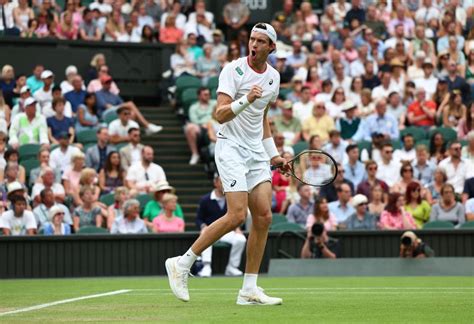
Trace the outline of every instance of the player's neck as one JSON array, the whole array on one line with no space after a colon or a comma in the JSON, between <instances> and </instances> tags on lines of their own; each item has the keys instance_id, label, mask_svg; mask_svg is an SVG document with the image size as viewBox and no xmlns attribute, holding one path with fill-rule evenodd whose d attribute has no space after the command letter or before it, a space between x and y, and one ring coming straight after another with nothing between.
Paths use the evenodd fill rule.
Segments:
<instances>
[{"instance_id":1,"label":"player's neck","mask_svg":"<svg viewBox=\"0 0 474 324\"><path fill-rule=\"evenodd\" d=\"M247 56L247 62L250 67L256 72L258 73L262 73L266 71L266 60L262 60L262 61L256 59L249 56Z\"/></svg>"}]
</instances>

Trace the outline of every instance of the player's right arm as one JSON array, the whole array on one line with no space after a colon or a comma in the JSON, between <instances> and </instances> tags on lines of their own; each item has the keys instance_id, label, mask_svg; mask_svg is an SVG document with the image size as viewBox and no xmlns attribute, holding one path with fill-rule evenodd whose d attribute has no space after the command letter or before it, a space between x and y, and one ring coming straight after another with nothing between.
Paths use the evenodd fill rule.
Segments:
<instances>
[{"instance_id":1,"label":"player's right arm","mask_svg":"<svg viewBox=\"0 0 474 324\"><path fill-rule=\"evenodd\" d=\"M234 101L228 94L221 92L218 93L217 101L216 116L217 121L222 124L231 120L236 117L239 112L243 111L246 107L240 110L240 106L245 105L246 101L250 104L254 102L258 98L262 97L262 89L259 85L254 85L246 96L246 100L242 97Z\"/></svg>"}]
</instances>

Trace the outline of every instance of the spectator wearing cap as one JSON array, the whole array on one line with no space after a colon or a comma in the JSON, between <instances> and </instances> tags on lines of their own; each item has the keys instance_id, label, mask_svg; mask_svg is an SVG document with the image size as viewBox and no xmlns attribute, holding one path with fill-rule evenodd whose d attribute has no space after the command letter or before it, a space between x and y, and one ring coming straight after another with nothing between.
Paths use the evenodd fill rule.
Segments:
<instances>
[{"instance_id":1,"label":"spectator wearing cap","mask_svg":"<svg viewBox=\"0 0 474 324\"><path fill-rule=\"evenodd\" d=\"M78 75L78 71L75 65L70 65L66 68L65 73L65 75L66 79L61 82L60 85L61 91L63 95L73 90L74 90L73 82L74 78Z\"/></svg>"},{"instance_id":2,"label":"spectator wearing cap","mask_svg":"<svg viewBox=\"0 0 474 324\"><path fill-rule=\"evenodd\" d=\"M278 133L280 133L284 136L286 145L292 145L300 141L301 137L301 122L293 116L293 105L291 101L287 100L281 103L282 115L278 116L274 118L274 124Z\"/></svg>"},{"instance_id":3,"label":"spectator wearing cap","mask_svg":"<svg viewBox=\"0 0 474 324\"><path fill-rule=\"evenodd\" d=\"M73 119L64 115L66 101L63 97L53 99L53 108L55 112L54 116L47 118L48 132L48 136L51 144L59 144L59 137L64 134L68 134L69 140L71 144L74 142L74 138L75 134Z\"/></svg>"},{"instance_id":4,"label":"spectator wearing cap","mask_svg":"<svg viewBox=\"0 0 474 324\"><path fill-rule=\"evenodd\" d=\"M346 101L342 107L342 112L344 116L336 120L335 128L339 131L341 136L343 140L352 140L352 137L356 134L361 123L361 119L358 117L356 117L356 113L357 105L350 101Z\"/></svg>"},{"instance_id":5,"label":"spectator wearing cap","mask_svg":"<svg viewBox=\"0 0 474 324\"><path fill-rule=\"evenodd\" d=\"M431 98L432 96L436 91L438 80L433 74L434 66L430 58L425 58L422 65L423 73L423 77L414 80L416 88L424 88L426 92L428 98Z\"/></svg>"},{"instance_id":6,"label":"spectator wearing cap","mask_svg":"<svg viewBox=\"0 0 474 324\"><path fill-rule=\"evenodd\" d=\"M162 204L163 208L161 212L152 222L153 232L158 233L165 233L184 232L185 225L184 220L178 217L174 216L174 211L176 210L177 206L178 197L176 195L169 193L164 193L162 200Z\"/></svg>"},{"instance_id":7,"label":"spectator wearing cap","mask_svg":"<svg viewBox=\"0 0 474 324\"><path fill-rule=\"evenodd\" d=\"M97 144L88 148L86 154L86 166L95 169L97 173L103 168L106 163L107 158L111 152L115 152L116 148L112 145L109 144L109 133L107 127L103 126L97 129Z\"/></svg>"},{"instance_id":8,"label":"spectator wearing cap","mask_svg":"<svg viewBox=\"0 0 474 324\"><path fill-rule=\"evenodd\" d=\"M68 208L64 205L55 201L55 194L51 188L44 188L39 195L40 199L40 203L33 209L33 213L39 229L43 228L49 221L48 216L50 209L54 207L59 208L64 212L64 216L63 221L70 226L73 224L70 212Z\"/></svg>"},{"instance_id":9,"label":"spectator wearing cap","mask_svg":"<svg viewBox=\"0 0 474 324\"><path fill-rule=\"evenodd\" d=\"M2 214L0 218L0 227L3 231L3 235L9 236L11 235L15 236L34 235L36 234L37 225L33 213L27 209L27 201L23 196L17 195L12 198L12 210L7 211Z\"/></svg>"},{"instance_id":10,"label":"spectator wearing cap","mask_svg":"<svg viewBox=\"0 0 474 324\"><path fill-rule=\"evenodd\" d=\"M94 19L94 15L92 10L88 8L86 8L83 12L83 20L80 25L79 28L79 35L80 39L88 41L100 41L102 36L96 21Z\"/></svg>"},{"instance_id":11,"label":"spectator wearing cap","mask_svg":"<svg viewBox=\"0 0 474 324\"><path fill-rule=\"evenodd\" d=\"M348 157L348 161L344 165L344 177L353 183L354 187L358 187L358 186L366 177L366 172L365 167L363 163L359 161L359 147L355 144L349 144L346 149L346 153Z\"/></svg>"},{"instance_id":12,"label":"spectator wearing cap","mask_svg":"<svg viewBox=\"0 0 474 324\"><path fill-rule=\"evenodd\" d=\"M343 164L347 161L346 149L348 145L348 142L342 139L339 130L334 129L329 132L329 141L323 146L323 150L330 154L338 163Z\"/></svg>"},{"instance_id":13,"label":"spectator wearing cap","mask_svg":"<svg viewBox=\"0 0 474 324\"><path fill-rule=\"evenodd\" d=\"M111 131L119 125L121 120L123 126L126 127L126 120L122 119L120 111L124 108L128 111L128 119L133 118L142 124L145 128L147 134L151 134L156 133L162 130L162 127L148 122L143 116L136 105L132 101L124 102L120 96L116 95L111 92L111 86L112 78L108 75L101 75L102 89L96 92L97 106L98 115L104 117L108 112L117 111L120 121L116 120L112 122L109 126L110 135L115 135L115 133ZM138 127L137 123L132 127ZM126 132L122 136L126 137ZM113 123L115 127L111 127Z\"/></svg>"},{"instance_id":14,"label":"spectator wearing cap","mask_svg":"<svg viewBox=\"0 0 474 324\"><path fill-rule=\"evenodd\" d=\"M29 143L40 144L45 147L49 147L49 143L46 119L41 115L36 115L36 100L30 96L24 101L25 113L18 113L12 121L9 132L9 143L13 148L17 148L21 145Z\"/></svg>"},{"instance_id":15,"label":"spectator wearing cap","mask_svg":"<svg viewBox=\"0 0 474 324\"><path fill-rule=\"evenodd\" d=\"M40 173L41 183L36 183L33 187L31 196L34 201L36 205L40 203L40 194L43 189L51 189L54 195L55 201L59 203L63 203L65 198L65 191L63 186L59 183L55 183L55 175L53 169L49 167L44 167Z\"/></svg>"},{"instance_id":16,"label":"spectator wearing cap","mask_svg":"<svg viewBox=\"0 0 474 324\"><path fill-rule=\"evenodd\" d=\"M144 145L140 143L141 138L140 135L140 129L131 127L128 131L128 144L120 149L120 154L122 166L126 172L132 164L139 163L142 157L142 152Z\"/></svg>"},{"instance_id":17,"label":"spectator wearing cap","mask_svg":"<svg viewBox=\"0 0 474 324\"><path fill-rule=\"evenodd\" d=\"M144 221L140 217L140 202L135 199L130 199L124 202L123 209L123 217L116 218L110 230L111 234L141 234L148 233L148 231Z\"/></svg>"},{"instance_id":18,"label":"spectator wearing cap","mask_svg":"<svg viewBox=\"0 0 474 324\"><path fill-rule=\"evenodd\" d=\"M175 194L175 188L169 185L169 183L165 180L163 180L158 182L155 186L152 191L153 195L153 200L151 200L147 203L143 212L143 218L148 227L152 228L152 223L155 218L161 213L163 208L162 203L163 196L168 193ZM172 215L184 219L184 214L180 205L178 203Z\"/></svg>"},{"instance_id":19,"label":"spectator wearing cap","mask_svg":"<svg viewBox=\"0 0 474 324\"><path fill-rule=\"evenodd\" d=\"M377 220L375 216L369 213L367 208L368 204L368 200L367 197L361 194L357 194L352 198L351 205L355 208L355 212L350 216L344 222L339 225L339 227L349 230L373 230L377 229Z\"/></svg>"},{"instance_id":20,"label":"spectator wearing cap","mask_svg":"<svg viewBox=\"0 0 474 324\"><path fill-rule=\"evenodd\" d=\"M50 157L49 166L54 169L59 169L63 174L67 168L71 166L71 162L72 156L81 151L80 149L71 144L71 135L67 132L61 131L58 136L57 139L59 146L52 151Z\"/></svg>"},{"instance_id":21,"label":"spectator wearing cap","mask_svg":"<svg viewBox=\"0 0 474 324\"><path fill-rule=\"evenodd\" d=\"M65 223L64 220L65 212L61 207L57 206L53 206L48 212L48 218L49 222L45 224L44 229L44 235L71 235L71 228L70 224Z\"/></svg>"},{"instance_id":22,"label":"spectator wearing cap","mask_svg":"<svg viewBox=\"0 0 474 324\"><path fill-rule=\"evenodd\" d=\"M424 86L416 89L416 98L414 102L408 106L408 120L411 125L414 126L422 127L426 129L434 125L435 121L436 109L436 103L430 100L426 100L426 92Z\"/></svg>"},{"instance_id":23,"label":"spectator wearing cap","mask_svg":"<svg viewBox=\"0 0 474 324\"><path fill-rule=\"evenodd\" d=\"M44 66L40 64L35 65L35 66L33 70L33 74L29 77L27 79L26 84L30 90L32 95L33 94L38 90L43 87L44 83L42 77L42 73L44 70Z\"/></svg>"},{"instance_id":24,"label":"spectator wearing cap","mask_svg":"<svg viewBox=\"0 0 474 324\"><path fill-rule=\"evenodd\" d=\"M334 121L326 112L325 106L324 102L319 101L314 103L313 110L313 115L304 120L302 124L302 133L304 140L308 141L311 136L316 135L320 137L321 141L326 142L329 138L329 132L334 129Z\"/></svg>"},{"instance_id":25,"label":"spectator wearing cap","mask_svg":"<svg viewBox=\"0 0 474 324\"><path fill-rule=\"evenodd\" d=\"M43 81L43 86L35 92L34 92L33 96L40 106L42 110L45 109L46 106L51 104L53 99L52 95L52 91L54 80L54 74L49 70L44 70L41 74L41 78Z\"/></svg>"},{"instance_id":26,"label":"spectator wearing cap","mask_svg":"<svg viewBox=\"0 0 474 324\"><path fill-rule=\"evenodd\" d=\"M354 208L350 204L349 202L351 198L352 192L351 188L347 183L342 183L337 189L338 200L329 203L328 206L330 212L334 214L338 223L344 222L347 218L355 212Z\"/></svg>"},{"instance_id":27,"label":"spectator wearing cap","mask_svg":"<svg viewBox=\"0 0 474 324\"><path fill-rule=\"evenodd\" d=\"M313 212L314 204L312 191L310 186L300 183L297 187L298 194L299 196L299 200L291 204L288 208L286 215L288 222L298 224L302 226L306 226L307 219L309 215Z\"/></svg>"},{"instance_id":28,"label":"spectator wearing cap","mask_svg":"<svg viewBox=\"0 0 474 324\"><path fill-rule=\"evenodd\" d=\"M215 29L212 33L212 38L213 38L212 42L213 46L212 51L212 57L218 61L220 62L221 66L225 63L227 58L228 52L228 48L223 42L223 34L221 30L219 29Z\"/></svg>"},{"instance_id":29,"label":"spectator wearing cap","mask_svg":"<svg viewBox=\"0 0 474 324\"><path fill-rule=\"evenodd\" d=\"M17 114L24 112L24 102L27 98L31 97L31 93L29 88L26 84L20 88L20 89L18 102L12 107L10 117L10 121L12 121ZM37 110L37 114L40 114L41 109L38 105Z\"/></svg>"},{"instance_id":30,"label":"spectator wearing cap","mask_svg":"<svg viewBox=\"0 0 474 324\"><path fill-rule=\"evenodd\" d=\"M197 90L198 97L198 101L192 104L189 110L189 121L185 127L185 133L188 145L192 154L189 164L194 165L199 162L199 145L202 141L201 139L203 134L207 133L207 126L212 117L212 114L216 106L216 101L211 98L210 90L204 87L202 87Z\"/></svg>"},{"instance_id":31,"label":"spectator wearing cap","mask_svg":"<svg viewBox=\"0 0 474 324\"><path fill-rule=\"evenodd\" d=\"M386 140L394 140L399 138L399 128L397 120L392 116L386 113L387 109L387 100L382 98L377 101L375 106L376 110L376 114L367 117L359 127L357 133L353 136L353 140L358 141L363 140L370 141L372 133L378 133L383 134L383 138Z\"/></svg>"},{"instance_id":32,"label":"spectator wearing cap","mask_svg":"<svg viewBox=\"0 0 474 324\"><path fill-rule=\"evenodd\" d=\"M150 193L161 180L166 180L166 176L164 171L162 167L157 164L153 162L154 158L154 152L153 148L149 146L145 146L142 151L142 158L140 162L134 164L128 169L127 174L127 178L128 186L130 190L134 190L141 194L146 193Z\"/></svg>"},{"instance_id":33,"label":"spectator wearing cap","mask_svg":"<svg viewBox=\"0 0 474 324\"><path fill-rule=\"evenodd\" d=\"M74 117L77 113L79 106L84 104L85 103L85 99L87 92L85 91L85 87L82 78L79 74L76 74L72 79L71 81L72 89L64 94L64 98L70 103Z\"/></svg>"}]
</instances>

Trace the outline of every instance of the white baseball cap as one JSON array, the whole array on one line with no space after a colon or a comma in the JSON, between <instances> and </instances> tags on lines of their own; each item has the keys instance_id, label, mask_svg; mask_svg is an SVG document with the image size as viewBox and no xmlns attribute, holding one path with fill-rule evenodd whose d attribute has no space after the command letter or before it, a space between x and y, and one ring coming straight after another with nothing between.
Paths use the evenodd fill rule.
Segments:
<instances>
[{"instance_id":1,"label":"white baseball cap","mask_svg":"<svg viewBox=\"0 0 474 324\"><path fill-rule=\"evenodd\" d=\"M366 196L361 194L356 194L352 199L352 206L355 207L359 206L359 205L364 203L368 203L368 200Z\"/></svg>"},{"instance_id":2,"label":"white baseball cap","mask_svg":"<svg viewBox=\"0 0 474 324\"><path fill-rule=\"evenodd\" d=\"M41 75L41 79L46 79L53 76L54 75L52 71L48 70L46 70L42 72Z\"/></svg>"},{"instance_id":3,"label":"white baseball cap","mask_svg":"<svg viewBox=\"0 0 474 324\"><path fill-rule=\"evenodd\" d=\"M26 92L30 91L30 89L27 85L23 85L25 86L22 86L20 90L20 94L26 93Z\"/></svg>"},{"instance_id":4,"label":"white baseball cap","mask_svg":"<svg viewBox=\"0 0 474 324\"><path fill-rule=\"evenodd\" d=\"M33 97L27 97L29 98L25 99L24 103L24 107L27 107L37 102Z\"/></svg>"},{"instance_id":5,"label":"white baseball cap","mask_svg":"<svg viewBox=\"0 0 474 324\"><path fill-rule=\"evenodd\" d=\"M276 44L277 40L277 35L275 30L270 24L264 23L258 23L253 27L251 32L259 32L264 34L268 36L272 42Z\"/></svg>"}]
</instances>

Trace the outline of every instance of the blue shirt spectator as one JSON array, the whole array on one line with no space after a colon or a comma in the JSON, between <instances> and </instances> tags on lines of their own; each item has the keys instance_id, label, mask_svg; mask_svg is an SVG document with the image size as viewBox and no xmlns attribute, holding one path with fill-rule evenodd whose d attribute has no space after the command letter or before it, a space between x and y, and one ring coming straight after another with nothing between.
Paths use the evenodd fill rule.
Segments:
<instances>
[{"instance_id":1,"label":"blue shirt spectator","mask_svg":"<svg viewBox=\"0 0 474 324\"><path fill-rule=\"evenodd\" d=\"M288 222L298 224L304 227L306 226L307 219L309 215L313 213L314 209L314 203L311 199L312 195L312 190L310 186L303 184L298 184L298 193L300 197L299 201L291 204L288 209L287 214L287 218Z\"/></svg>"},{"instance_id":2,"label":"blue shirt spectator","mask_svg":"<svg viewBox=\"0 0 474 324\"><path fill-rule=\"evenodd\" d=\"M345 221L350 216L356 211L349 203L352 193L350 186L344 183L337 188L338 200L332 202L328 204L329 211L336 216L337 223L341 223Z\"/></svg>"},{"instance_id":3,"label":"blue shirt spectator","mask_svg":"<svg viewBox=\"0 0 474 324\"><path fill-rule=\"evenodd\" d=\"M377 113L366 118L361 124L357 132L353 138L354 141L358 141L362 140L371 141L372 134L377 133L383 134L386 139L394 140L399 138L399 134L398 121L392 116L386 113L386 105L387 103L385 99L380 99L376 104L376 111Z\"/></svg>"},{"instance_id":4,"label":"blue shirt spectator","mask_svg":"<svg viewBox=\"0 0 474 324\"><path fill-rule=\"evenodd\" d=\"M76 114L79 106L85 102L85 97L87 93L86 91L82 89L83 85L82 78L78 75L73 78L72 82L73 90L66 92L64 96L67 101L70 102L73 113Z\"/></svg>"},{"instance_id":5,"label":"blue shirt spectator","mask_svg":"<svg viewBox=\"0 0 474 324\"><path fill-rule=\"evenodd\" d=\"M106 89L102 89L102 90L96 92L97 106L97 112L99 116L102 116L103 112L110 106L114 106L112 107L118 106L123 103L123 99L119 96L114 94Z\"/></svg>"},{"instance_id":6,"label":"blue shirt spectator","mask_svg":"<svg viewBox=\"0 0 474 324\"><path fill-rule=\"evenodd\" d=\"M344 164L344 177L352 182L355 187L356 187L364 180L366 176L365 165L361 162L357 160L354 165L349 161L348 163Z\"/></svg>"},{"instance_id":7,"label":"blue shirt spectator","mask_svg":"<svg viewBox=\"0 0 474 324\"><path fill-rule=\"evenodd\" d=\"M51 135L56 139L58 139L60 134L69 134L69 131L70 127L74 127L74 122L72 118L64 117L62 119L58 119L55 115L51 117L47 118L47 124L49 129L51 129Z\"/></svg>"}]
</instances>

